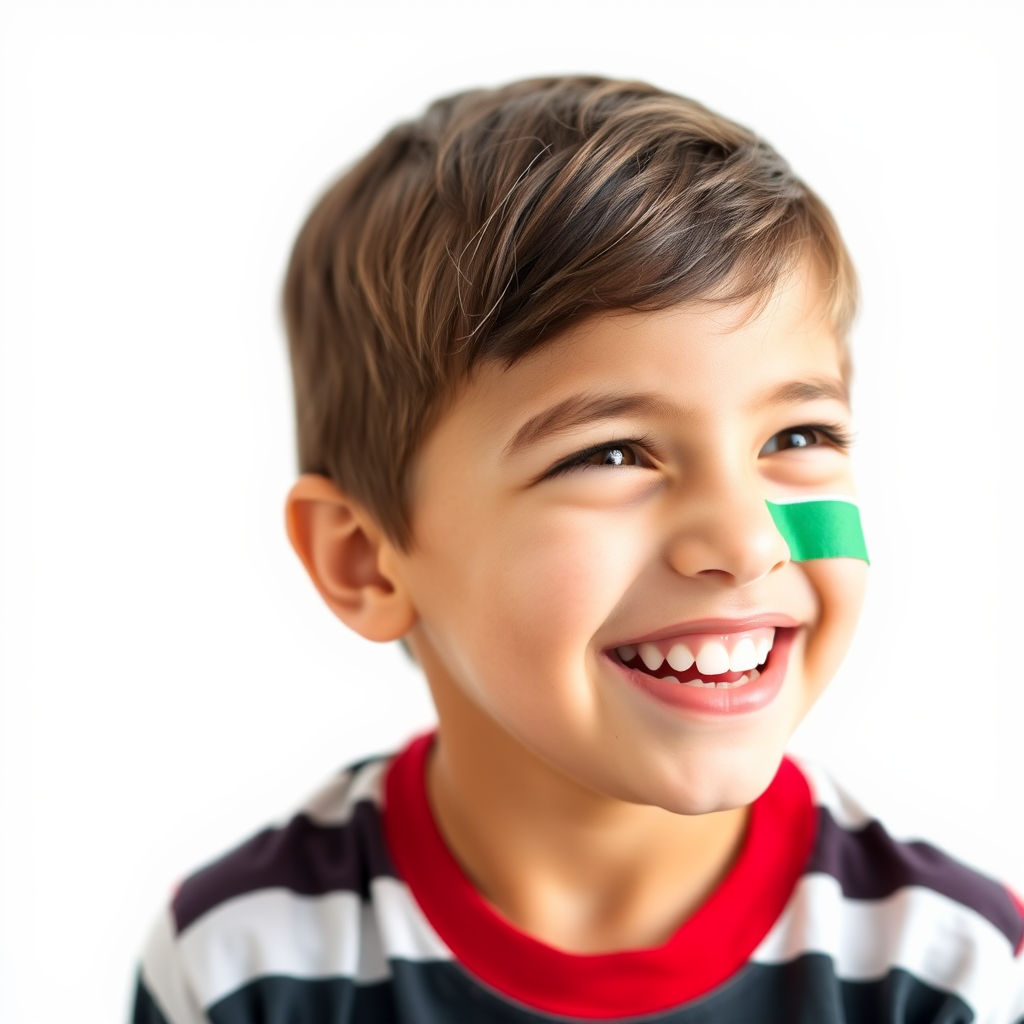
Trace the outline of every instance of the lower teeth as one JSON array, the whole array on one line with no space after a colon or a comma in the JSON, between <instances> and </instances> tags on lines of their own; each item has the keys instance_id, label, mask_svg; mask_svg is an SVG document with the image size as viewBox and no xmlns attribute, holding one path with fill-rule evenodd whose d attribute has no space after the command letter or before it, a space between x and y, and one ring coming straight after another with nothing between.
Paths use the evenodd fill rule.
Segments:
<instances>
[{"instance_id":1,"label":"lower teeth","mask_svg":"<svg viewBox=\"0 0 1024 1024\"><path fill-rule=\"evenodd\" d=\"M705 681L698 678L683 682L682 685L705 689L710 688L727 689L740 687L749 682L754 681L759 678L760 673L756 668L749 673L743 675L738 679L732 682L723 682Z\"/></svg>"}]
</instances>

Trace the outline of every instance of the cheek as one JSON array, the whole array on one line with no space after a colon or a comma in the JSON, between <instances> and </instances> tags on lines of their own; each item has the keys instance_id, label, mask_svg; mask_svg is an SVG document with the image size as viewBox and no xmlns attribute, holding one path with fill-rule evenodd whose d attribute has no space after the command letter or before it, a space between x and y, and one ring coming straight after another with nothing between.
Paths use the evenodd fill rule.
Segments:
<instances>
[{"instance_id":1,"label":"cheek","mask_svg":"<svg viewBox=\"0 0 1024 1024\"><path fill-rule=\"evenodd\" d=\"M595 515L554 515L516 531L518 538L516 556L505 569L504 596L513 628L524 631L517 637L510 636L511 643L522 643L560 661L559 669L582 666L588 644L637 574L636 552L626 543L617 543L617 533L607 516Z\"/></svg>"},{"instance_id":2,"label":"cheek","mask_svg":"<svg viewBox=\"0 0 1024 1024\"><path fill-rule=\"evenodd\" d=\"M837 669L850 644L862 606L867 583L868 565L857 559L843 558L839 559L822 559L801 563L801 567L817 595L820 609L818 620L808 639L805 661L805 674L810 683L819 688L826 684Z\"/></svg>"},{"instance_id":3,"label":"cheek","mask_svg":"<svg viewBox=\"0 0 1024 1024\"><path fill-rule=\"evenodd\" d=\"M586 659L590 642L636 576L639 552L616 540L632 533L618 530L608 515L525 514L515 519L489 520L492 528L449 540L429 560L445 574L432 573L428 564L419 575L427 585L418 595L423 623L449 633L444 646L459 663L446 659L462 683L483 694L489 702L515 703L520 695L541 693L545 702L571 700L587 688Z\"/></svg>"}]
</instances>

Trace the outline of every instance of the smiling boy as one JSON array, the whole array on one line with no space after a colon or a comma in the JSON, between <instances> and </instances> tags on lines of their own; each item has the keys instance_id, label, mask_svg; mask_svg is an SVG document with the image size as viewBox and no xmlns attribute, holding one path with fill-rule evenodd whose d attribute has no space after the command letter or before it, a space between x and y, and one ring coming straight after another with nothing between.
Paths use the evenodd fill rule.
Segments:
<instances>
[{"instance_id":1,"label":"smiling boy","mask_svg":"<svg viewBox=\"0 0 1024 1024\"><path fill-rule=\"evenodd\" d=\"M404 640L423 669L439 714L436 734L342 773L285 825L268 830L184 883L145 953L134 1020L240 1022L653 1020L679 1022L1016 1022L1024 1017L1021 908L1006 890L921 843L896 843L819 773L783 758L787 740L836 672L855 628L869 568L862 547L833 547L834 508L853 509L846 335L856 302L852 268L830 214L772 150L749 132L691 102L640 84L571 78L525 82L445 100L391 133L323 197L298 239L285 287L303 474L288 497L288 535L322 597L343 622L371 641ZM816 534L787 533L785 507L824 507Z\"/></svg>"}]
</instances>

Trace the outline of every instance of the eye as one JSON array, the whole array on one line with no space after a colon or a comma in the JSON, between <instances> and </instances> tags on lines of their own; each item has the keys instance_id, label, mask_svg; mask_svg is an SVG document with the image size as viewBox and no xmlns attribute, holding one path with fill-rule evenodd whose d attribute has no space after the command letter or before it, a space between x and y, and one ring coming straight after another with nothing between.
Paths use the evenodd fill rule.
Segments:
<instances>
[{"instance_id":1,"label":"eye","mask_svg":"<svg viewBox=\"0 0 1024 1024\"><path fill-rule=\"evenodd\" d=\"M761 456L770 454L786 449L810 447L820 442L817 432L810 428L796 428L781 431L774 435L767 441L759 452Z\"/></svg>"},{"instance_id":2,"label":"eye","mask_svg":"<svg viewBox=\"0 0 1024 1024\"><path fill-rule=\"evenodd\" d=\"M764 456L788 449L799 449L829 444L840 449L849 447L851 440L846 431L839 427L802 426L789 428L772 435L759 451L759 456Z\"/></svg>"},{"instance_id":3,"label":"eye","mask_svg":"<svg viewBox=\"0 0 1024 1024\"><path fill-rule=\"evenodd\" d=\"M638 459L635 451L632 447L624 446L612 446L590 452L583 465L612 466L634 465L638 464Z\"/></svg>"},{"instance_id":4,"label":"eye","mask_svg":"<svg viewBox=\"0 0 1024 1024\"><path fill-rule=\"evenodd\" d=\"M648 464L641 453L638 442L617 441L594 446L577 453L556 466L546 475L552 477L576 470L594 467L604 467L643 466Z\"/></svg>"}]
</instances>

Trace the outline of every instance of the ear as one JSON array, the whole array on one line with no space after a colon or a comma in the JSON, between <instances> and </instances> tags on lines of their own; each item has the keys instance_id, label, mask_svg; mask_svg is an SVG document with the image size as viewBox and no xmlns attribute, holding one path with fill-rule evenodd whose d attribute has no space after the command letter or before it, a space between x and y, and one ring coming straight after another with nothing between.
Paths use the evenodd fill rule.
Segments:
<instances>
[{"instance_id":1,"label":"ear","mask_svg":"<svg viewBox=\"0 0 1024 1024\"><path fill-rule=\"evenodd\" d=\"M286 502L286 526L291 543L317 589L331 610L347 625L367 639L382 642L398 639L408 633L417 620L416 611L399 573L396 549L366 510L323 476L306 473L291 489Z\"/></svg>"}]
</instances>

